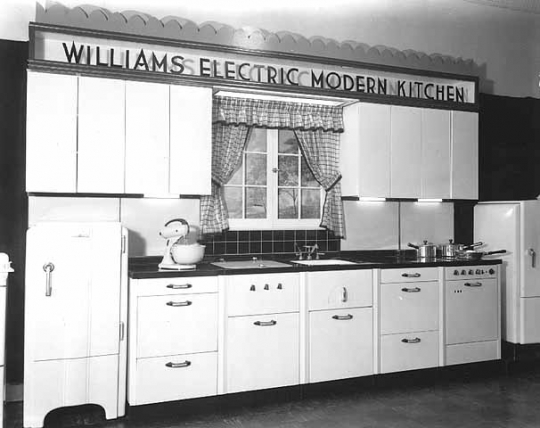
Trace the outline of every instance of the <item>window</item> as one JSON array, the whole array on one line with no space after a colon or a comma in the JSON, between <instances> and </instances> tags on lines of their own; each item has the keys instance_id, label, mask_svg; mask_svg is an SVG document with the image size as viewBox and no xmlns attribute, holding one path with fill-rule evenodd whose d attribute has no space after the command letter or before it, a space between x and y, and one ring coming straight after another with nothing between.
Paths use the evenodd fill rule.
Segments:
<instances>
[{"instance_id":1,"label":"window","mask_svg":"<svg viewBox=\"0 0 540 428\"><path fill-rule=\"evenodd\" d=\"M314 177L301 153L297 139L293 131L253 128L244 151L241 164L231 179L224 187L224 193L229 215L230 229L300 228L318 228L320 221L324 192Z\"/></svg>"}]
</instances>

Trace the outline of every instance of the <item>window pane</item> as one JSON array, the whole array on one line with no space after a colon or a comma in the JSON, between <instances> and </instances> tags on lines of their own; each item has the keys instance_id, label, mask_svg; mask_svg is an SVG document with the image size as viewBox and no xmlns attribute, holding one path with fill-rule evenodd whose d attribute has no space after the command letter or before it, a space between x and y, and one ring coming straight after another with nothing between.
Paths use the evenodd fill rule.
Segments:
<instances>
[{"instance_id":1,"label":"window pane","mask_svg":"<svg viewBox=\"0 0 540 428\"><path fill-rule=\"evenodd\" d=\"M278 137L278 152L281 153L295 154L298 153L298 143L295 135L293 131L287 130L279 130Z\"/></svg>"},{"instance_id":2,"label":"window pane","mask_svg":"<svg viewBox=\"0 0 540 428\"><path fill-rule=\"evenodd\" d=\"M242 183L242 173L244 162L242 161L233 174L233 175L227 184L241 185Z\"/></svg>"},{"instance_id":3,"label":"window pane","mask_svg":"<svg viewBox=\"0 0 540 428\"><path fill-rule=\"evenodd\" d=\"M267 152L267 130L260 128L253 128L250 135L248 142L247 141L246 151Z\"/></svg>"},{"instance_id":4,"label":"window pane","mask_svg":"<svg viewBox=\"0 0 540 428\"><path fill-rule=\"evenodd\" d=\"M242 218L242 187L234 187L224 186L224 195L226 204L228 210L229 218L238 219Z\"/></svg>"},{"instance_id":5,"label":"window pane","mask_svg":"<svg viewBox=\"0 0 540 428\"><path fill-rule=\"evenodd\" d=\"M278 194L278 219L294 219L298 218L298 196L297 189L279 189Z\"/></svg>"},{"instance_id":6,"label":"window pane","mask_svg":"<svg viewBox=\"0 0 540 428\"><path fill-rule=\"evenodd\" d=\"M278 186L298 186L298 156L283 156L279 155L278 158Z\"/></svg>"},{"instance_id":7,"label":"window pane","mask_svg":"<svg viewBox=\"0 0 540 428\"><path fill-rule=\"evenodd\" d=\"M308 166L306 161L304 157L302 155L301 164L301 186L304 187L319 187L319 185Z\"/></svg>"},{"instance_id":8,"label":"window pane","mask_svg":"<svg viewBox=\"0 0 540 428\"><path fill-rule=\"evenodd\" d=\"M246 187L246 218L266 218L267 214L266 211L267 207L266 194L266 188L262 188Z\"/></svg>"},{"instance_id":9,"label":"window pane","mask_svg":"<svg viewBox=\"0 0 540 428\"><path fill-rule=\"evenodd\" d=\"M266 185L267 171L267 163L266 159L268 157L264 154L254 154L246 153L246 184Z\"/></svg>"},{"instance_id":10,"label":"window pane","mask_svg":"<svg viewBox=\"0 0 540 428\"><path fill-rule=\"evenodd\" d=\"M306 219L311 219L320 218L320 190L314 190L302 189L302 197L301 218Z\"/></svg>"}]
</instances>

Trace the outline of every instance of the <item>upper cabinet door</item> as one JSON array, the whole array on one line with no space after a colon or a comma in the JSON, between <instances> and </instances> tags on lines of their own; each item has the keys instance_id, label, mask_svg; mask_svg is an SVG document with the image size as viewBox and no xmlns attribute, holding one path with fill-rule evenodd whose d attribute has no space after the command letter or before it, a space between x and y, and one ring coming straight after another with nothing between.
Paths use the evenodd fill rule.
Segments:
<instances>
[{"instance_id":1,"label":"upper cabinet door","mask_svg":"<svg viewBox=\"0 0 540 428\"><path fill-rule=\"evenodd\" d=\"M177 194L195 194L202 195L211 193L211 177L212 125L212 89L208 88L171 85L170 90L170 193Z\"/></svg>"},{"instance_id":2,"label":"upper cabinet door","mask_svg":"<svg viewBox=\"0 0 540 428\"><path fill-rule=\"evenodd\" d=\"M390 106L381 104L358 103L344 108L344 119L345 131L341 137L340 151L341 161L340 167L343 176L342 183L342 196L374 197L390 197Z\"/></svg>"},{"instance_id":3,"label":"upper cabinet door","mask_svg":"<svg viewBox=\"0 0 540 428\"><path fill-rule=\"evenodd\" d=\"M77 77L73 76L28 72L27 101L27 133L26 186L27 192L62 192L71 193L76 191L76 153L77 131Z\"/></svg>"},{"instance_id":4,"label":"upper cabinet door","mask_svg":"<svg viewBox=\"0 0 540 428\"><path fill-rule=\"evenodd\" d=\"M166 194L169 190L169 85L129 81L126 84L126 150L125 173L125 193L143 193Z\"/></svg>"},{"instance_id":5,"label":"upper cabinet door","mask_svg":"<svg viewBox=\"0 0 540 428\"><path fill-rule=\"evenodd\" d=\"M451 199L478 199L478 113L458 111L452 111L452 139L451 162Z\"/></svg>"},{"instance_id":6,"label":"upper cabinet door","mask_svg":"<svg viewBox=\"0 0 540 428\"><path fill-rule=\"evenodd\" d=\"M124 193L125 121L125 82L120 80L86 77L81 77L79 83L79 127L78 150L78 182L77 191L91 193Z\"/></svg>"},{"instance_id":7,"label":"upper cabinet door","mask_svg":"<svg viewBox=\"0 0 540 428\"><path fill-rule=\"evenodd\" d=\"M421 193L422 135L422 109L418 108L397 106L392 106L391 111L391 197L396 198L418 198Z\"/></svg>"},{"instance_id":8,"label":"upper cabinet door","mask_svg":"<svg viewBox=\"0 0 540 428\"><path fill-rule=\"evenodd\" d=\"M426 109L422 109L422 157L421 180L421 198L439 198L446 199L450 198L450 111L446 110Z\"/></svg>"}]
</instances>

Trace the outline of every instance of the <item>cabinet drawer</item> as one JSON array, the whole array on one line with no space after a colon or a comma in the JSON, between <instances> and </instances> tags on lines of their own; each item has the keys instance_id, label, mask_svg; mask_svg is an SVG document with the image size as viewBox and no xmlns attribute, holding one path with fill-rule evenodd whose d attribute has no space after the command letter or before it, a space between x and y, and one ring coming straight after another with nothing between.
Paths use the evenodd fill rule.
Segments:
<instances>
[{"instance_id":1,"label":"cabinet drawer","mask_svg":"<svg viewBox=\"0 0 540 428\"><path fill-rule=\"evenodd\" d=\"M329 310L310 312L309 317L309 382L317 382L363 376L373 374L373 331L372 308L356 308L348 309Z\"/></svg>"},{"instance_id":2,"label":"cabinet drawer","mask_svg":"<svg viewBox=\"0 0 540 428\"><path fill-rule=\"evenodd\" d=\"M307 277L308 289L308 306L309 310L317 310L372 306L372 270L352 270L350 271L335 271L313 272L308 273Z\"/></svg>"},{"instance_id":3,"label":"cabinet drawer","mask_svg":"<svg viewBox=\"0 0 540 428\"><path fill-rule=\"evenodd\" d=\"M423 283L387 284L381 284L380 301L380 316L381 334L387 334L420 331L438 330L439 320L439 287L438 282L421 282Z\"/></svg>"},{"instance_id":4,"label":"cabinet drawer","mask_svg":"<svg viewBox=\"0 0 540 428\"><path fill-rule=\"evenodd\" d=\"M227 287L227 312L228 316L248 315L278 313L295 312L299 310L299 278L298 274L293 273L291 274L263 274L239 276L232 276L228 278Z\"/></svg>"},{"instance_id":5,"label":"cabinet drawer","mask_svg":"<svg viewBox=\"0 0 540 428\"><path fill-rule=\"evenodd\" d=\"M263 389L299 384L299 348L300 338L298 313L264 315L237 317L227 319L228 324L226 342L226 392L234 392Z\"/></svg>"},{"instance_id":6,"label":"cabinet drawer","mask_svg":"<svg viewBox=\"0 0 540 428\"><path fill-rule=\"evenodd\" d=\"M381 283L411 282L432 281L437 281L439 276L438 273L438 268L435 267L431 268L410 268L388 269L381 269Z\"/></svg>"},{"instance_id":7,"label":"cabinet drawer","mask_svg":"<svg viewBox=\"0 0 540 428\"><path fill-rule=\"evenodd\" d=\"M210 351L215 351L217 347L218 313L218 301L217 294L186 294L171 296L150 296L138 298L137 354L138 358Z\"/></svg>"},{"instance_id":8,"label":"cabinet drawer","mask_svg":"<svg viewBox=\"0 0 540 428\"><path fill-rule=\"evenodd\" d=\"M136 287L135 292L140 296L164 295L169 294L177 294L210 293L218 291L218 278L214 276L202 277L178 277L164 278L138 279L130 281L130 287Z\"/></svg>"},{"instance_id":9,"label":"cabinet drawer","mask_svg":"<svg viewBox=\"0 0 540 428\"><path fill-rule=\"evenodd\" d=\"M217 394L217 352L187 354L164 357L139 359L137 360L135 397L130 397L130 404L137 405L215 395Z\"/></svg>"},{"instance_id":10,"label":"cabinet drawer","mask_svg":"<svg viewBox=\"0 0 540 428\"><path fill-rule=\"evenodd\" d=\"M385 335L381 337L380 343L381 373L385 373L418 369L438 366L439 354L439 335L437 331L431 332L421 332L410 334L403 334Z\"/></svg>"}]
</instances>

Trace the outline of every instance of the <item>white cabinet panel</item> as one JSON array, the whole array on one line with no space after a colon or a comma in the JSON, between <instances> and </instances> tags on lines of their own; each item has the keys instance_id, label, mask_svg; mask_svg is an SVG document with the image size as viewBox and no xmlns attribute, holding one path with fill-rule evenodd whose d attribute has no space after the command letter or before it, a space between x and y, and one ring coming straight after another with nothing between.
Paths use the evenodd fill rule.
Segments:
<instances>
[{"instance_id":1,"label":"white cabinet panel","mask_svg":"<svg viewBox=\"0 0 540 428\"><path fill-rule=\"evenodd\" d=\"M327 310L310 312L309 317L309 382L317 382L369 375L373 374L373 333L372 308L356 308L352 309Z\"/></svg>"},{"instance_id":2,"label":"white cabinet panel","mask_svg":"<svg viewBox=\"0 0 540 428\"><path fill-rule=\"evenodd\" d=\"M437 198L448 199L450 196L450 111L446 110L428 109L422 109L422 157L421 192L420 197L425 198Z\"/></svg>"},{"instance_id":3,"label":"white cabinet panel","mask_svg":"<svg viewBox=\"0 0 540 428\"><path fill-rule=\"evenodd\" d=\"M479 171L478 160L478 113L458 111L452 111L452 140L451 163L451 198L456 199L478 199L478 175Z\"/></svg>"},{"instance_id":4,"label":"white cabinet panel","mask_svg":"<svg viewBox=\"0 0 540 428\"><path fill-rule=\"evenodd\" d=\"M272 388L282 386L299 384L299 313L285 314L259 315L228 318L228 322L226 342L227 351L226 366L226 392L234 392Z\"/></svg>"},{"instance_id":5,"label":"white cabinet panel","mask_svg":"<svg viewBox=\"0 0 540 428\"><path fill-rule=\"evenodd\" d=\"M340 150L342 179L342 196L381 197L390 197L390 113L391 109L390 105L365 103L358 103L344 108L344 119L345 131L341 136Z\"/></svg>"},{"instance_id":6,"label":"white cabinet panel","mask_svg":"<svg viewBox=\"0 0 540 428\"><path fill-rule=\"evenodd\" d=\"M125 159L126 179L126 193L161 194L168 194L169 186L169 85L153 83L128 81L126 85L126 155Z\"/></svg>"},{"instance_id":7,"label":"white cabinet panel","mask_svg":"<svg viewBox=\"0 0 540 428\"><path fill-rule=\"evenodd\" d=\"M368 306L372 306L372 269L367 270L331 271L310 272L307 274L309 287L308 296L308 310L333 309Z\"/></svg>"},{"instance_id":8,"label":"white cabinet panel","mask_svg":"<svg viewBox=\"0 0 540 428\"><path fill-rule=\"evenodd\" d=\"M380 357L381 363L381 373L385 373L418 369L431 367L435 367L439 365L439 336L438 331L433 331L429 332L421 332L402 334L383 335L380 340L381 353Z\"/></svg>"},{"instance_id":9,"label":"white cabinet panel","mask_svg":"<svg viewBox=\"0 0 540 428\"><path fill-rule=\"evenodd\" d=\"M391 197L396 198L418 198L421 193L422 126L422 110L419 108L396 106L392 106L391 113Z\"/></svg>"},{"instance_id":10,"label":"white cabinet panel","mask_svg":"<svg viewBox=\"0 0 540 428\"><path fill-rule=\"evenodd\" d=\"M170 90L170 192L174 194L211 194L212 111L212 88L171 85Z\"/></svg>"},{"instance_id":11,"label":"white cabinet panel","mask_svg":"<svg viewBox=\"0 0 540 428\"><path fill-rule=\"evenodd\" d=\"M201 352L217 350L218 306L217 294L180 294L178 295L139 297L138 301L137 358Z\"/></svg>"},{"instance_id":12,"label":"white cabinet panel","mask_svg":"<svg viewBox=\"0 0 540 428\"><path fill-rule=\"evenodd\" d=\"M125 82L120 80L85 77L79 77L79 111L78 134L78 182L77 191L91 193L124 193L125 122Z\"/></svg>"},{"instance_id":13,"label":"white cabinet panel","mask_svg":"<svg viewBox=\"0 0 540 428\"><path fill-rule=\"evenodd\" d=\"M77 76L57 75L44 73L28 72L27 105L26 191L31 192L76 192L77 102Z\"/></svg>"},{"instance_id":14,"label":"white cabinet panel","mask_svg":"<svg viewBox=\"0 0 540 428\"><path fill-rule=\"evenodd\" d=\"M381 269L381 282L384 283L409 282L436 281L439 277L438 268L435 267L431 268L408 268L386 269Z\"/></svg>"}]
</instances>

